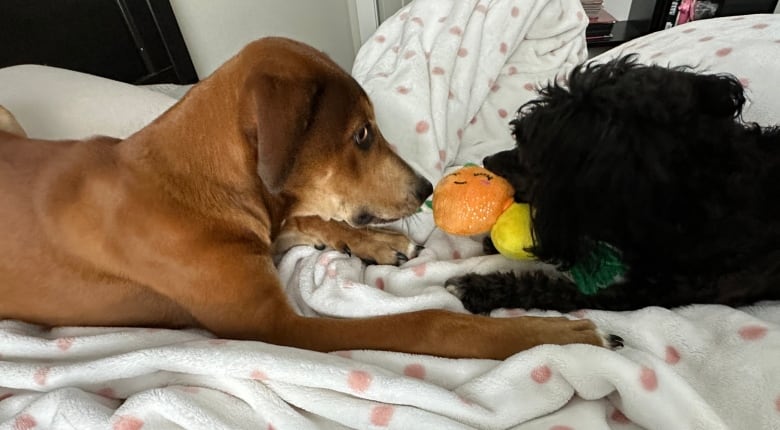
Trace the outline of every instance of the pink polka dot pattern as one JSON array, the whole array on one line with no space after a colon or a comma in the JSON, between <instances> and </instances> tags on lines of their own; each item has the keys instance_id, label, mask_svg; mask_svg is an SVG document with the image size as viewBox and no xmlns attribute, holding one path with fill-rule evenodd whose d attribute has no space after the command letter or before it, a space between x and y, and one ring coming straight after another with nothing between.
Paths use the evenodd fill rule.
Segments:
<instances>
[{"instance_id":1,"label":"pink polka dot pattern","mask_svg":"<svg viewBox=\"0 0 780 430\"><path fill-rule=\"evenodd\" d=\"M763 29L768 27L769 25L765 23L760 23L752 26L753 29Z\"/></svg>"},{"instance_id":2,"label":"pink polka dot pattern","mask_svg":"<svg viewBox=\"0 0 780 430\"><path fill-rule=\"evenodd\" d=\"M351 359L352 357L352 351L336 351L332 353L343 358Z\"/></svg>"},{"instance_id":3,"label":"pink polka dot pattern","mask_svg":"<svg viewBox=\"0 0 780 430\"><path fill-rule=\"evenodd\" d=\"M780 413L780 396L779 394L775 401L775 407L776 411Z\"/></svg>"},{"instance_id":4,"label":"pink polka dot pattern","mask_svg":"<svg viewBox=\"0 0 780 430\"><path fill-rule=\"evenodd\" d=\"M378 35L374 37L374 41L375 41L378 43L383 43L386 41L386 37L382 35Z\"/></svg>"},{"instance_id":5,"label":"pink polka dot pattern","mask_svg":"<svg viewBox=\"0 0 780 430\"><path fill-rule=\"evenodd\" d=\"M534 85L531 83L528 83L524 84L523 88L528 91L535 91L535 85Z\"/></svg>"},{"instance_id":6,"label":"pink polka dot pattern","mask_svg":"<svg viewBox=\"0 0 780 430\"><path fill-rule=\"evenodd\" d=\"M230 343L230 340L226 339L211 339L207 341L208 343L209 344L215 346L221 346Z\"/></svg>"},{"instance_id":7,"label":"pink polka dot pattern","mask_svg":"<svg viewBox=\"0 0 780 430\"><path fill-rule=\"evenodd\" d=\"M716 55L720 57L724 57L730 54L733 50L733 48L727 47L719 49L715 52Z\"/></svg>"},{"instance_id":8,"label":"pink polka dot pattern","mask_svg":"<svg viewBox=\"0 0 780 430\"><path fill-rule=\"evenodd\" d=\"M430 128L430 124L426 121L425 120L421 120L416 124L415 129L418 134L422 134L427 132Z\"/></svg>"},{"instance_id":9,"label":"pink polka dot pattern","mask_svg":"<svg viewBox=\"0 0 780 430\"><path fill-rule=\"evenodd\" d=\"M519 8L517 7L513 7L511 10L511 16L514 18L518 17L520 12Z\"/></svg>"},{"instance_id":10,"label":"pink polka dot pattern","mask_svg":"<svg viewBox=\"0 0 780 430\"><path fill-rule=\"evenodd\" d=\"M139 430L143 427L144 423L143 421L137 418L130 416L121 416L117 422L113 425L113 430Z\"/></svg>"},{"instance_id":11,"label":"pink polka dot pattern","mask_svg":"<svg viewBox=\"0 0 780 430\"><path fill-rule=\"evenodd\" d=\"M392 418L394 411L394 407L390 405L380 405L372 408L371 413L371 423L376 426L383 427L387 427L389 423Z\"/></svg>"},{"instance_id":12,"label":"pink polka dot pattern","mask_svg":"<svg viewBox=\"0 0 780 430\"><path fill-rule=\"evenodd\" d=\"M408 12L404 12L399 15L399 18L401 21L405 21L408 17Z\"/></svg>"},{"instance_id":13,"label":"pink polka dot pattern","mask_svg":"<svg viewBox=\"0 0 780 430\"><path fill-rule=\"evenodd\" d=\"M524 316L527 312L523 309L516 308L512 308L510 309L505 309L504 314L508 317L517 317Z\"/></svg>"},{"instance_id":14,"label":"pink polka dot pattern","mask_svg":"<svg viewBox=\"0 0 780 430\"><path fill-rule=\"evenodd\" d=\"M690 33L695 31L697 29L693 28L688 28L682 31L684 33Z\"/></svg>"},{"instance_id":15,"label":"pink polka dot pattern","mask_svg":"<svg viewBox=\"0 0 780 430\"><path fill-rule=\"evenodd\" d=\"M395 88L397 92L403 95L407 94L411 91L410 88L403 86L399 86Z\"/></svg>"},{"instance_id":16,"label":"pink polka dot pattern","mask_svg":"<svg viewBox=\"0 0 780 430\"><path fill-rule=\"evenodd\" d=\"M572 427L564 425L554 425L550 427L549 430L574 430Z\"/></svg>"},{"instance_id":17,"label":"pink polka dot pattern","mask_svg":"<svg viewBox=\"0 0 780 430\"><path fill-rule=\"evenodd\" d=\"M582 20L584 19L584 15L582 11L577 11L576 15L578 20Z\"/></svg>"},{"instance_id":18,"label":"pink polka dot pattern","mask_svg":"<svg viewBox=\"0 0 780 430\"><path fill-rule=\"evenodd\" d=\"M385 282L383 278L377 278L375 282L376 287L381 290L384 290L385 288Z\"/></svg>"},{"instance_id":19,"label":"pink polka dot pattern","mask_svg":"<svg viewBox=\"0 0 780 430\"><path fill-rule=\"evenodd\" d=\"M268 379L268 377L266 373L260 370L253 370L250 374L250 378L254 380L263 381L269 380Z\"/></svg>"},{"instance_id":20,"label":"pink polka dot pattern","mask_svg":"<svg viewBox=\"0 0 780 430\"><path fill-rule=\"evenodd\" d=\"M478 121L476 116L472 117L470 121L468 122L473 125L477 123L477 121Z\"/></svg>"},{"instance_id":21,"label":"pink polka dot pattern","mask_svg":"<svg viewBox=\"0 0 780 430\"><path fill-rule=\"evenodd\" d=\"M714 37L712 36L706 36L699 39L700 42L704 42L709 41L714 39Z\"/></svg>"},{"instance_id":22,"label":"pink polka dot pattern","mask_svg":"<svg viewBox=\"0 0 780 430\"><path fill-rule=\"evenodd\" d=\"M548 382L552 375L551 369L547 365L543 365L537 367L533 369L531 373L531 377L536 383L541 384Z\"/></svg>"},{"instance_id":23,"label":"pink polka dot pattern","mask_svg":"<svg viewBox=\"0 0 780 430\"><path fill-rule=\"evenodd\" d=\"M439 24L440 23L441 23L445 22L448 18L447 16L443 16L438 19Z\"/></svg>"},{"instance_id":24,"label":"pink polka dot pattern","mask_svg":"<svg viewBox=\"0 0 780 430\"><path fill-rule=\"evenodd\" d=\"M363 393L369 388L372 381L372 376L368 372L357 370L350 372L348 376L347 382L349 387L354 391L359 393Z\"/></svg>"},{"instance_id":25,"label":"pink polka dot pattern","mask_svg":"<svg viewBox=\"0 0 780 430\"><path fill-rule=\"evenodd\" d=\"M749 341L757 340L761 339L765 337L768 331L766 327L757 325L748 325L739 329L738 333L741 338L745 340L751 340Z\"/></svg>"},{"instance_id":26,"label":"pink polka dot pattern","mask_svg":"<svg viewBox=\"0 0 780 430\"><path fill-rule=\"evenodd\" d=\"M468 50L465 48L460 48L457 53L458 56L464 58L462 57L466 57L468 54Z\"/></svg>"},{"instance_id":27,"label":"pink polka dot pattern","mask_svg":"<svg viewBox=\"0 0 780 430\"><path fill-rule=\"evenodd\" d=\"M458 35L458 36L462 35L463 31L459 26L454 26L449 29L449 32L454 35Z\"/></svg>"},{"instance_id":28,"label":"pink polka dot pattern","mask_svg":"<svg viewBox=\"0 0 780 430\"><path fill-rule=\"evenodd\" d=\"M506 118L508 116L508 112L504 109L499 109L498 112L499 117L504 118Z\"/></svg>"},{"instance_id":29,"label":"pink polka dot pattern","mask_svg":"<svg viewBox=\"0 0 780 430\"><path fill-rule=\"evenodd\" d=\"M31 415L27 414L23 414L19 416L14 420L14 425L13 430L29 430L33 429L37 426L37 422Z\"/></svg>"},{"instance_id":30,"label":"pink polka dot pattern","mask_svg":"<svg viewBox=\"0 0 780 430\"><path fill-rule=\"evenodd\" d=\"M404 59L409 59L413 58L416 54L416 52L414 51L405 51L405 52L403 56Z\"/></svg>"},{"instance_id":31,"label":"pink polka dot pattern","mask_svg":"<svg viewBox=\"0 0 780 430\"><path fill-rule=\"evenodd\" d=\"M458 129L456 133L458 138L461 139L462 139L463 135L463 131L462 129Z\"/></svg>"},{"instance_id":32,"label":"pink polka dot pattern","mask_svg":"<svg viewBox=\"0 0 780 430\"><path fill-rule=\"evenodd\" d=\"M56 343L58 348L62 351L67 351L72 345L75 339L72 337L64 337L66 338L61 338L57 339Z\"/></svg>"},{"instance_id":33,"label":"pink polka dot pattern","mask_svg":"<svg viewBox=\"0 0 780 430\"><path fill-rule=\"evenodd\" d=\"M267 427L267 430L276 430L274 426L273 425L269 423Z\"/></svg>"},{"instance_id":34,"label":"pink polka dot pattern","mask_svg":"<svg viewBox=\"0 0 780 430\"><path fill-rule=\"evenodd\" d=\"M44 385L46 384L48 375L50 371L50 367L43 367L36 370L33 376L33 378L36 384L40 385Z\"/></svg>"},{"instance_id":35,"label":"pink polka dot pattern","mask_svg":"<svg viewBox=\"0 0 780 430\"><path fill-rule=\"evenodd\" d=\"M750 84L750 80L746 78L740 78L739 81L741 85L745 88L749 88Z\"/></svg>"},{"instance_id":36,"label":"pink polka dot pattern","mask_svg":"<svg viewBox=\"0 0 780 430\"><path fill-rule=\"evenodd\" d=\"M680 360L681 356L678 350L672 346L667 346L665 352L665 362L669 364L677 364Z\"/></svg>"},{"instance_id":37,"label":"pink polka dot pattern","mask_svg":"<svg viewBox=\"0 0 780 430\"><path fill-rule=\"evenodd\" d=\"M116 393L115 390L109 387L105 387L97 391L97 394L104 397L111 399L116 399L118 398Z\"/></svg>"},{"instance_id":38,"label":"pink polka dot pattern","mask_svg":"<svg viewBox=\"0 0 780 430\"><path fill-rule=\"evenodd\" d=\"M427 265L424 263L418 265L413 267L412 270L415 275L419 277L423 277L425 274L427 270Z\"/></svg>"},{"instance_id":39,"label":"pink polka dot pattern","mask_svg":"<svg viewBox=\"0 0 780 430\"><path fill-rule=\"evenodd\" d=\"M517 67L513 66L510 66L508 70L508 74L510 75L514 75L518 73L518 71Z\"/></svg>"},{"instance_id":40,"label":"pink polka dot pattern","mask_svg":"<svg viewBox=\"0 0 780 430\"><path fill-rule=\"evenodd\" d=\"M630 424L631 422L620 410L616 409L609 415L611 420L621 424Z\"/></svg>"},{"instance_id":41,"label":"pink polka dot pattern","mask_svg":"<svg viewBox=\"0 0 780 430\"><path fill-rule=\"evenodd\" d=\"M437 75L443 75L445 74L445 70L441 67L437 66L432 69L432 74Z\"/></svg>"},{"instance_id":42,"label":"pink polka dot pattern","mask_svg":"<svg viewBox=\"0 0 780 430\"><path fill-rule=\"evenodd\" d=\"M422 27L424 27L424 21L419 17L413 17L411 21L417 24Z\"/></svg>"},{"instance_id":43,"label":"pink polka dot pattern","mask_svg":"<svg viewBox=\"0 0 780 430\"><path fill-rule=\"evenodd\" d=\"M504 42L503 41L500 45L499 50L502 54L506 54L508 51L508 45Z\"/></svg>"},{"instance_id":44,"label":"pink polka dot pattern","mask_svg":"<svg viewBox=\"0 0 780 430\"><path fill-rule=\"evenodd\" d=\"M654 370L646 367L643 367L640 372L640 381L643 388L648 391L652 391L656 390L658 386L658 382L656 374Z\"/></svg>"},{"instance_id":45,"label":"pink polka dot pattern","mask_svg":"<svg viewBox=\"0 0 780 430\"><path fill-rule=\"evenodd\" d=\"M426 374L426 370L424 366L417 363L407 365L404 369L404 375L414 378L419 379L425 379Z\"/></svg>"},{"instance_id":46,"label":"pink polka dot pattern","mask_svg":"<svg viewBox=\"0 0 780 430\"><path fill-rule=\"evenodd\" d=\"M454 250L452 253L452 259L457 260L461 259L462 257L461 253L457 250Z\"/></svg>"}]
</instances>

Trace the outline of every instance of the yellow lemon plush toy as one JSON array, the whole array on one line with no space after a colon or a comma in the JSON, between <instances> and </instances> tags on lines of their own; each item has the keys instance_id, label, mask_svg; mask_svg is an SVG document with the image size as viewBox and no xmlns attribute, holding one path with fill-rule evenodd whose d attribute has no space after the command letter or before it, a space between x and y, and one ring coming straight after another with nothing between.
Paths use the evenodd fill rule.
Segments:
<instances>
[{"instance_id":1,"label":"yellow lemon plush toy","mask_svg":"<svg viewBox=\"0 0 780 430\"><path fill-rule=\"evenodd\" d=\"M434 190L432 201L434 221L439 228L448 233L458 235L477 235L489 232L495 248L504 256L515 259L530 259L535 257L527 251L533 244L529 205L516 203L513 201L514 189L508 181L484 168L477 166L466 166L442 178Z\"/></svg>"}]
</instances>

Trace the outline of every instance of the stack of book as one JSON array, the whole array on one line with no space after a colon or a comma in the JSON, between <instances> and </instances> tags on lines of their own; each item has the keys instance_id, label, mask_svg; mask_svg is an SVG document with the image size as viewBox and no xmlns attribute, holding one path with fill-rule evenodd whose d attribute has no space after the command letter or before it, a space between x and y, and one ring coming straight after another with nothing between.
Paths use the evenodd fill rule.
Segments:
<instances>
[{"instance_id":1,"label":"stack of book","mask_svg":"<svg viewBox=\"0 0 780 430\"><path fill-rule=\"evenodd\" d=\"M654 18L653 28L659 30L667 29L690 21L714 17L721 7L723 0L659 0L656 7L657 11ZM771 13L771 9L766 12Z\"/></svg>"},{"instance_id":2,"label":"stack of book","mask_svg":"<svg viewBox=\"0 0 780 430\"><path fill-rule=\"evenodd\" d=\"M616 19L603 8L599 8L598 12L593 16L589 16L589 23L586 29L586 41L588 42L607 41L611 39L613 26L616 21ZM584 5L586 1L591 1L589 0L582 0Z\"/></svg>"},{"instance_id":3,"label":"stack of book","mask_svg":"<svg viewBox=\"0 0 780 430\"><path fill-rule=\"evenodd\" d=\"M603 0L581 0L582 5L589 19L590 18L596 18L603 7Z\"/></svg>"}]
</instances>

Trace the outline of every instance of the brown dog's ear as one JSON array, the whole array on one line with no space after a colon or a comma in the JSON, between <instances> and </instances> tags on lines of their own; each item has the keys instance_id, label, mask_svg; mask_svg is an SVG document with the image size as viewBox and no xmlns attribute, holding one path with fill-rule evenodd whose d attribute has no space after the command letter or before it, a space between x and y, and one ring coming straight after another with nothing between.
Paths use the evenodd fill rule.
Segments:
<instances>
[{"instance_id":1,"label":"brown dog's ear","mask_svg":"<svg viewBox=\"0 0 780 430\"><path fill-rule=\"evenodd\" d=\"M267 189L274 194L280 191L294 163L301 141L314 119L320 85L313 81L298 80L265 74L254 77L247 83L245 99L244 114L250 117L243 121L245 132L250 141L256 142L257 154L257 172Z\"/></svg>"}]
</instances>

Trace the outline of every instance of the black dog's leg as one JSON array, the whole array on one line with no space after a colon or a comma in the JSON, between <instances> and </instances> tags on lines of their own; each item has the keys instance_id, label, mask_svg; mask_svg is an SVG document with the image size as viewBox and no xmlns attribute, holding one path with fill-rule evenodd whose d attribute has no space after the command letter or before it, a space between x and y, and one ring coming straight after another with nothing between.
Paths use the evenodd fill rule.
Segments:
<instances>
[{"instance_id":1,"label":"black dog's leg","mask_svg":"<svg viewBox=\"0 0 780 430\"><path fill-rule=\"evenodd\" d=\"M460 299L466 309L473 313L487 313L496 308L514 308L556 310L562 312L568 312L581 309L625 310L646 306L660 300L656 297L647 297L646 290L623 283L614 284L592 295L586 295L579 291L574 283L564 277L541 271L514 273L468 274L450 279L444 284L448 291Z\"/></svg>"}]
</instances>

